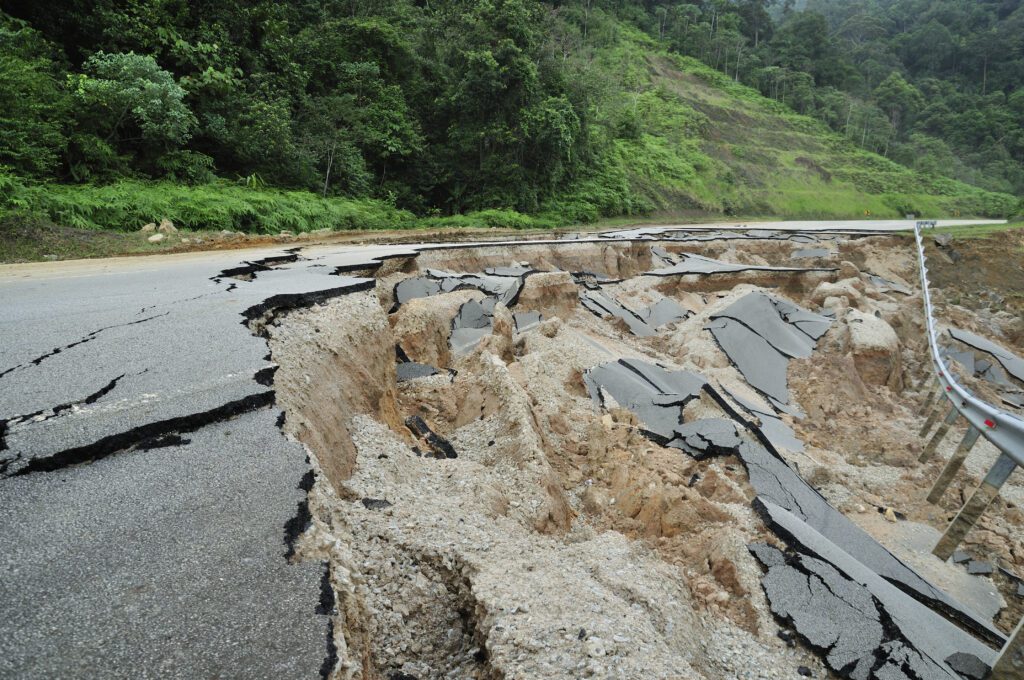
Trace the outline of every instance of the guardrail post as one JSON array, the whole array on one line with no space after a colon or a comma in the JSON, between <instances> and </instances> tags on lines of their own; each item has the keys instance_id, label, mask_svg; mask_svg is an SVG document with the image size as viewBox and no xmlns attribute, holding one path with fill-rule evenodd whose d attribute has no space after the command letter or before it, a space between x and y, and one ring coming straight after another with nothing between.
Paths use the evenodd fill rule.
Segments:
<instances>
[{"instance_id":1,"label":"guardrail post","mask_svg":"<svg viewBox=\"0 0 1024 680\"><path fill-rule=\"evenodd\" d=\"M1024 677L1024 618L1016 627L994 663L989 680L1019 680Z\"/></svg>"},{"instance_id":2,"label":"guardrail post","mask_svg":"<svg viewBox=\"0 0 1024 680\"><path fill-rule=\"evenodd\" d=\"M939 393L939 387L934 387L925 398L917 414L919 416L923 416L932 405Z\"/></svg>"},{"instance_id":3,"label":"guardrail post","mask_svg":"<svg viewBox=\"0 0 1024 680\"><path fill-rule=\"evenodd\" d=\"M923 438L930 430L941 413L941 403L935 405L935 407L929 415L924 424L919 432L919 438Z\"/></svg>"},{"instance_id":4,"label":"guardrail post","mask_svg":"<svg viewBox=\"0 0 1024 680\"><path fill-rule=\"evenodd\" d=\"M939 540L932 553L944 561L950 557L996 496L1002 486L1016 467L1014 460L1002 452L978 488L960 510Z\"/></svg>"},{"instance_id":5,"label":"guardrail post","mask_svg":"<svg viewBox=\"0 0 1024 680\"><path fill-rule=\"evenodd\" d=\"M956 421L959 417L959 411L953 405L942 423L935 432L931 440L930 440L919 458L918 462L923 463L930 459L935 452L939 444L950 428Z\"/></svg>"},{"instance_id":6,"label":"guardrail post","mask_svg":"<svg viewBox=\"0 0 1024 680\"><path fill-rule=\"evenodd\" d=\"M969 452L974 446L980 435L980 431L975 426L970 426L958 447L940 474L927 497L928 503L937 504L947 489L964 462Z\"/></svg>"}]
</instances>

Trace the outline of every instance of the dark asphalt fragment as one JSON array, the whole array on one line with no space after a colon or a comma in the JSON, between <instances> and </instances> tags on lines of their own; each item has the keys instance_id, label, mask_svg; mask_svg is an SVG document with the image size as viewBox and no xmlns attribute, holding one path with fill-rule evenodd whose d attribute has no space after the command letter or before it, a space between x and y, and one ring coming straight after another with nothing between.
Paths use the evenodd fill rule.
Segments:
<instances>
[{"instance_id":1,"label":"dark asphalt fragment","mask_svg":"<svg viewBox=\"0 0 1024 680\"><path fill-rule=\"evenodd\" d=\"M945 662L962 676L971 680L985 680L989 674L990 668L973 655L957 652L946 658Z\"/></svg>"},{"instance_id":2,"label":"dark asphalt fragment","mask_svg":"<svg viewBox=\"0 0 1024 680\"><path fill-rule=\"evenodd\" d=\"M973 351L964 351L958 350L952 347L940 347L940 355L945 359L953 360L960 364L964 368L968 375L976 375L977 367Z\"/></svg>"},{"instance_id":3,"label":"dark asphalt fragment","mask_svg":"<svg viewBox=\"0 0 1024 680\"><path fill-rule=\"evenodd\" d=\"M871 572L924 606L940 611L987 641L999 643L1003 637L993 626L925 580L832 506L785 462L762 446L745 441L738 448L738 454L747 469L751 484L759 498L754 502L781 508L798 520L810 531L822 536L832 548L850 556L865 570Z\"/></svg>"},{"instance_id":4,"label":"dark asphalt fragment","mask_svg":"<svg viewBox=\"0 0 1024 680\"><path fill-rule=\"evenodd\" d=\"M457 458L457 453L448 440L435 433L420 416L414 415L405 420L406 427L425 443L428 447L434 453L433 457L441 459L452 459Z\"/></svg>"},{"instance_id":5,"label":"dark asphalt fragment","mask_svg":"<svg viewBox=\"0 0 1024 680\"><path fill-rule=\"evenodd\" d=\"M817 341L828 329L833 321L827 317L813 313L790 302L759 293L750 293L712 316L705 329L711 331L719 345L750 385L767 396L783 404L789 401L787 378L788 358L806 358L811 356Z\"/></svg>"},{"instance_id":6,"label":"dark asphalt fragment","mask_svg":"<svg viewBox=\"0 0 1024 680\"><path fill-rule=\"evenodd\" d=\"M971 559L967 564L966 568L968 573L974 575L991 575L993 572L993 567L989 562Z\"/></svg>"},{"instance_id":7,"label":"dark asphalt fragment","mask_svg":"<svg viewBox=\"0 0 1024 680\"><path fill-rule=\"evenodd\" d=\"M754 505L775 532L786 541L793 552L780 564L777 556L761 562L769 568L763 583L774 614L793 624L803 639L824 652L831 668L845 676L861 680L903 677L924 680L960 677L944 659L956 653L972 656L981 663L991 664L996 656L994 651L866 566L856 553L847 552L795 515L769 501L758 498ZM760 557L771 550L761 549L754 554Z\"/></svg>"},{"instance_id":8,"label":"dark asphalt fragment","mask_svg":"<svg viewBox=\"0 0 1024 680\"><path fill-rule=\"evenodd\" d=\"M485 337L490 334L493 323L493 312L497 299L490 297L481 301L469 300L461 306L453 321L449 342L456 355L461 355L470 351Z\"/></svg>"},{"instance_id":9,"label":"dark asphalt fragment","mask_svg":"<svg viewBox=\"0 0 1024 680\"><path fill-rule=\"evenodd\" d=\"M381 510L392 506L392 502L382 499L367 498L361 498L361 502L366 509L371 510Z\"/></svg>"},{"instance_id":10,"label":"dark asphalt fragment","mask_svg":"<svg viewBox=\"0 0 1024 680\"><path fill-rule=\"evenodd\" d=\"M723 262L702 256L689 253L679 253L677 264L648 271L644 275L661 277L691 275L708 275L752 271L804 273L815 271L833 271L833 268L807 268L751 265Z\"/></svg>"},{"instance_id":11,"label":"dark asphalt fragment","mask_svg":"<svg viewBox=\"0 0 1024 680\"><path fill-rule=\"evenodd\" d=\"M992 355L1008 373L1018 380L1024 382L1024 360L997 344L982 337L961 329L950 328L948 332L952 338L974 348Z\"/></svg>"},{"instance_id":12,"label":"dark asphalt fragment","mask_svg":"<svg viewBox=\"0 0 1024 680\"><path fill-rule=\"evenodd\" d=\"M805 324L816 323L823 328L822 333L830 326L830 320L788 303L783 303L767 295L755 292L744 296L721 311L712 315L711 319L728 318L741 323L762 337L779 352L791 358L808 358L815 348L816 340L820 335L813 337L796 325L798 321Z\"/></svg>"},{"instance_id":13,"label":"dark asphalt fragment","mask_svg":"<svg viewBox=\"0 0 1024 680\"><path fill-rule=\"evenodd\" d=\"M537 326L543 321L544 317L540 312L532 311L518 312L513 314L513 318L516 332L522 333Z\"/></svg>"},{"instance_id":14,"label":"dark asphalt fragment","mask_svg":"<svg viewBox=\"0 0 1024 680\"><path fill-rule=\"evenodd\" d=\"M642 423L646 432L659 443L666 444L677 437L676 429L682 424L682 409L685 404L698 397L706 382L700 375L684 371L671 371L655 364L629 359L621 359L616 362L611 362L594 367L585 373L584 382L592 399L599 405L604 405L605 394L610 397L618 404L633 411Z\"/></svg>"},{"instance_id":15,"label":"dark asphalt fragment","mask_svg":"<svg viewBox=\"0 0 1024 680\"><path fill-rule=\"evenodd\" d=\"M670 447L679 448L699 460L708 457L733 453L741 442L734 421L722 418L708 418L685 423L675 428L676 437L666 444Z\"/></svg>"},{"instance_id":16,"label":"dark asphalt fragment","mask_svg":"<svg viewBox=\"0 0 1024 680\"><path fill-rule=\"evenodd\" d=\"M762 545L754 553L767 569L762 584L773 614L788 624L813 648L823 651L827 663L834 671L850 668L849 676L866 680L875 662L875 653L886 640L886 632L876 603L867 590L838 572L832 565L810 556L797 553L788 557L773 547Z\"/></svg>"},{"instance_id":17,"label":"dark asphalt fragment","mask_svg":"<svg viewBox=\"0 0 1024 680\"><path fill-rule=\"evenodd\" d=\"M681 305L674 299L666 297L654 304L640 311L638 314L642 320L650 326L656 329L667 324L677 322L686 319L694 313Z\"/></svg>"},{"instance_id":18,"label":"dark asphalt fragment","mask_svg":"<svg viewBox=\"0 0 1024 680\"><path fill-rule=\"evenodd\" d=\"M398 382L403 382L419 378L432 376L441 373L436 367L415 362L404 362L398 363L396 367L397 379Z\"/></svg>"},{"instance_id":19,"label":"dark asphalt fragment","mask_svg":"<svg viewBox=\"0 0 1024 680\"><path fill-rule=\"evenodd\" d=\"M1000 395L1001 400L1006 404L1014 407L1024 409L1024 394L1018 393L1004 393Z\"/></svg>"},{"instance_id":20,"label":"dark asphalt fragment","mask_svg":"<svg viewBox=\"0 0 1024 680\"><path fill-rule=\"evenodd\" d=\"M636 313L620 303L602 290L589 289L584 287L579 290L579 298L582 305L589 311L600 317L611 316L622 320L633 334L639 337L650 337L656 334L655 329Z\"/></svg>"},{"instance_id":21,"label":"dark asphalt fragment","mask_svg":"<svg viewBox=\"0 0 1024 680\"><path fill-rule=\"evenodd\" d=\"M752 415L760 421L758 427L767 439L771 442L773 446L795 452L802 452L804 448L803 442L798 438L790 427L769 407L762 406L751 400L745 398L731 390L723 388L726 394Z\"/></svg>"},{"instance_id":22,"label":"dark asphalt fragment","mask_svg":"<svg viewBox=\"0 0 1024 680\"><path fill-rule=\"evenodd\" d=\"M883 293L894 292L904 295L910 295L914 292L910 288L900 283L892 281L878 275L867 273L867 276L870 282Z\"/></svg>"},{"instance_id":23,"label":"dark asphalt fragment","mask_svg":"<svg viewBox=\"0 0 1024 680\"><path fill-rule=\"evenodd\" d=\"M395 285L394 295L396 307L413 299L421 298L436 295L441 293L441 283L431 277L423 276L404 279Z\"/></svg>"},{"instance_id":24,"label":"dark asphalt fragment","mask_svg":"<svg viewBox=\"0 0 1024 680\"><path fill-rule=\"evenodd\" d=\"M660 264L664 267L671 267L678 263L678 257L674 255L661 246L653 245L651 247L652 262Z\"/></svg>"},{"instance_id":25,"label":"dark asphalt fragment","mask_svg":"<svg viewBox=\"0 0 1024 680\"><path fill-rule=\"evenodd\" d=\"M721 318L710 321L704 328L710 331L723 351L736 366L749 384L760 392L783 403L788 403L789 397L787 382L788 360L761 336L739 322L728 318Z\"/></svg>"},{"instance_id":26,"label":"dark asphalt fragment","mask_svg":"<svg viewBox=\"0 0 1024 680\"><path fill-rule=\"evenodd\" d=\"M735 420L751 427L701 376L684 371L672 371L658 365L640 361L623 359L594 367L584 375L584 381L593 400L603 406L607 397L636 414L646 435L661 445L672 445L694 456L736 453L747 469L750 481L762 506L769 505L792 517L804 530L819 535L834 550L854 556L859 569L874 575L930 616L945 622L944 614L987 640L997 643L1003 639L997 630L926 581L833 507L770 448L767 438L758 443L743 438L730 420L726 421L731 431L713 418L682 423L682 407L703 392L708 394ZM787 536L788 528L779 535Z\"/></svg>"}]
</instances>

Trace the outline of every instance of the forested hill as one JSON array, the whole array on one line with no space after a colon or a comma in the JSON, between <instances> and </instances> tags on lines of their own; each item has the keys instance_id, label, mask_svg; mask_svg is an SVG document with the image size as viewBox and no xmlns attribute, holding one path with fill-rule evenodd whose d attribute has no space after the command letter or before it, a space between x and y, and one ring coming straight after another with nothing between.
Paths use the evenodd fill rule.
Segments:
<instances>
[{"instance_id":1,"label":"forested hill","mask_svg":"<svg viewBox=\"0 0 1024 680\"><path fill-rule=\"evenodd\" d=\"M733 0L659 3L595 0L543 3L526 0L303 0L285 3L268 0L6 0L0 15L0 210L3 214L44 218L75 226L131 229L164 216L191 227L260 231L330 227L374 228L420 224L556 225L623 215L704 213L804 217L922 214L1007 216L1019 212L1024 182L1023 13L1016 0L810 0L804 3Z\"/></svg>"}]
</instances>

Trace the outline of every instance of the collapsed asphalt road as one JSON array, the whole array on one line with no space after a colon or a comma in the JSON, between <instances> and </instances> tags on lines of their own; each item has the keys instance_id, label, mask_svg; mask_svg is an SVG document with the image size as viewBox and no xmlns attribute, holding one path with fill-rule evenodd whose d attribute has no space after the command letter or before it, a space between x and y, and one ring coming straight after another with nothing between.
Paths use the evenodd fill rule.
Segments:
<instances>
[{"instance_id":1,"label":"collapsed asphalt road","mask_svg":"<svg viewBox=\"0 0 1024 680\"><path fill-rule=\"evenodd\" d=\"M4 313L0 329L0 527L0 675L15 677L158 677L232 676L313 677L331 665L330 601L323 601L321 564L289 562L290 544L309 521L304 499L311 469L302 446L281 434L282 412L275 406L274 363L261 333L280 314L373 286L373 280L350 275L370 273L379 261L416 255L415 246L266 251L245 257L229 253L132 261L117 267L103 264L13 268L0 274ZM856 223L846 225L772 224L769 234L829 227L862 230L907 229L907 223ZM610 233L605 238L649 238L658 228Z\"/></svg>"}]
</instances>

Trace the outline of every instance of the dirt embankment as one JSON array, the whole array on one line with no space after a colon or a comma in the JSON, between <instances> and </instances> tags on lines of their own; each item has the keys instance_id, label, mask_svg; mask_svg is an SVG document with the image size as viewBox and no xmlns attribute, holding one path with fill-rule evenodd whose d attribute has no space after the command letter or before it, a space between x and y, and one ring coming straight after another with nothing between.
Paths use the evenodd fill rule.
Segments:
<instances>
[{"instance_id":1,"label":"dirt embankment","mask_svg":"<svg viewBox=\"0 0 1024 680\"><path fill-rule=\"evenodd\" d=\"M753 542L780 543L750 506L755 495L742 462L731 453L699 460L654 440L627 404L597 406L583 381L586 371L623 357L701 373L717 390L771 408L705 328L716 315L751 293L763 292L835 316L812 356L788 361L791 412L778 417L804 444L780 452L834 506L938 585L971 599L974 585L961 567L928 561L926 544L977 481L991 452L982 445L938 509L923 499L957 437L950 437L932 463L920 465L916 401L926 365L919 297L881 289L870 274L912 289L916 275L908 242L889 236L825 243L833 254L800 264L827 270L811 272L750 271L669 277L642 276L656 266L649 244L581 244L439 251L378 271L377 290L349 295L318 308L292 313L270 331L279 399L288 413L285 430L307 445L318 473L310 496L313 525L300 542L300 557L328 561L337 656L327 669L333 678L738 677L795 677L800 666L823 678L830 673L812 651L780 632L761 587L762 570L746 547ZM395 285L427 271L482 272L495 267L528 268L514 297L494 305L474 347L458 351L450 339L467 305L487 301L479 287L420 297L396 306ZM1016 485L1012 485L968 540L967 549L1024 575ZM730 240L666 245L671 257L686 252L749 266L787 265L797 245L788 241ZM599 290L630 310L652 309L668 298L688 311L644 337L611 315L598 316L578 303L581 290ZM993 322L1012 345L1014 324L1005 317L948 305L942 310L977 327ZM704 394L682 407L680 422L730 415ZM397 382L396 356L439 369L434 375ZM532 310L544 318L521 330ZM898 510L896 523L884 519L885 508ZM1005 627L1015 614L1010 608L999 621Z\"/></svg>"}]
</instances>

